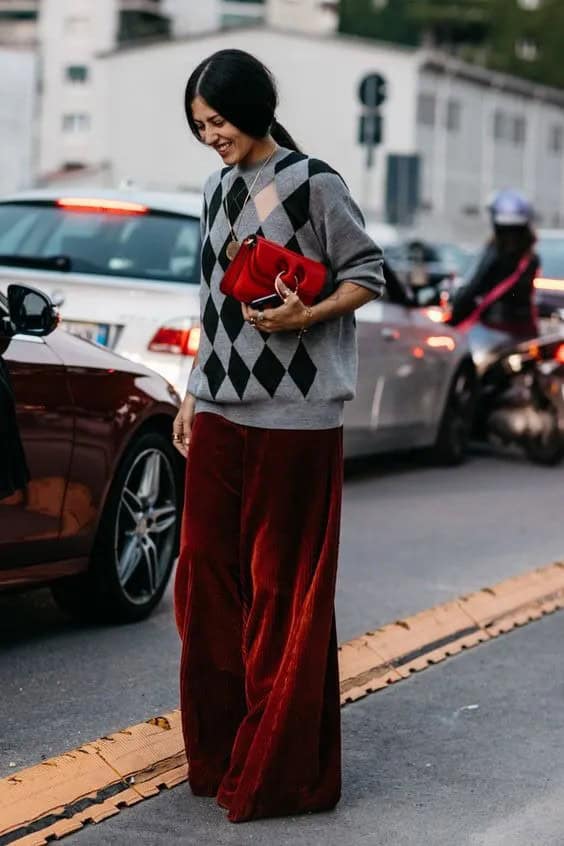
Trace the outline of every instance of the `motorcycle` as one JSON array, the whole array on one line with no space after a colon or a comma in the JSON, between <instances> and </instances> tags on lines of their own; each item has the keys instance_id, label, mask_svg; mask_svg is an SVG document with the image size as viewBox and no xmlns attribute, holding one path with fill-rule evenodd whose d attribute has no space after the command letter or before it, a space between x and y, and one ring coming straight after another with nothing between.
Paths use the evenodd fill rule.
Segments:
<instances>
[{"instance_id":1,"label":"motorcycle","mask_svg":"<svg viewBox=\"0 0 564 846\"><path fill-rule=\"evenodd\" d=\"M469 331L468 337L479 380L475 420L477 434L498 445L519 445L532 462L547 465L556 465L564 455L564 335L558 333L519 343L505 335L478 324Z\"/></svg>"},{"instance_id":2,"label":"motorcycle","mask_svg":"<svg viewBox=\"0 0 564 846\"><path fill-rule=\"evenodd\" d=\"M564 456L564 334L562 330L523 342L518 342L510 335L477 323L466 332L478 378L473 430L476 437L502 446L517 445L523 449L529 460L542 465L557 465ZM449 299L447 295L442 297L440 305L427 308L425 313L436 322L447 322L450 316Z\"/></svg>"}]
</instances>

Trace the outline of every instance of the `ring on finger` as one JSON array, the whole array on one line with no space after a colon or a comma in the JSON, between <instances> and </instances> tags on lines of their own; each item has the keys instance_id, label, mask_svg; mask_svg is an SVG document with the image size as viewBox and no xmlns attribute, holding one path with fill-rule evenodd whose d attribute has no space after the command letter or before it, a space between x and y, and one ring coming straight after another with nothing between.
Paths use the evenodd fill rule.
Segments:
<instances>
[{"instance_id":1,"label":"ring on finger","mask_svg":"<svg viewBox=\"0 0 564 846\"><path fill-rule=\"evenodd\" d=\"M265 318L265 316L263 312L260 312L257 316L256 321L259 322L263 321Z\"/></svg>"}]
</instances>

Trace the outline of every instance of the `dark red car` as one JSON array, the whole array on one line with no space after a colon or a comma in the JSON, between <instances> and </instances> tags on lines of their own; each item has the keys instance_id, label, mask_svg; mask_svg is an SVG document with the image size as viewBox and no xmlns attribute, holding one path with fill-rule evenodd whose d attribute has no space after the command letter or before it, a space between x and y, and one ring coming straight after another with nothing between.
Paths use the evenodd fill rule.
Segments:
<instances>
[{"instance_id":1,"label":"dark red car","mask_svg":"<svg viewBox=\"0 0 564 846\"><path fill-rule=\"evenodd\" d=\"M9 285L6 297L0 290L0 590L50 583L56 601L75 614L126 620L139 620L153 609L163 594L177 553L182 491L183 460L171 445L172 424L180 399L167 381L144 366L129 361L101 347L57 329L57 315L49 299L41 291L20 285Z\"/></svg>"}]
</instances>

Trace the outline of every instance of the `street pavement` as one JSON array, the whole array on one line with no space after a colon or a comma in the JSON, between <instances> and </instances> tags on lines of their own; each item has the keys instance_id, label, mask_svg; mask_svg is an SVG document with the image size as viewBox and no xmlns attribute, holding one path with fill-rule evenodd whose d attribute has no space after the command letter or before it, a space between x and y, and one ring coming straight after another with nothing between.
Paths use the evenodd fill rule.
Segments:
<instances>
[{"instance_id":1,"label":"street pavement","mask_svg":"<svg viewBox=\"0 0 564 846\"><path fill-rule=\"evenodd\" d=\"M230 824L213 800L193 797L185 784L123 812L96 827L89 826L69 839L74 846L177 846L242 846L247 843L274 846L486 846L561 846L564 842L564 759L562 755L564 678L554 668L562 667L561 644L564 637L564 613L559 613L410 678L343 709L344 785L342 801L333 813L267 820L237 825Z\"/></svg>"},{"instance_id":2,"label":"street pavement","mask_svg":"<svg viewBox=\"0 0 564 846\"><path fill-rule=\"evenodd\" d=\"M564 845L564 814L555 798L564 785L564 763L560 763L563 682L557 672L564 615L558 613L344 709L345 788L343 800L335 814L232 826L211 802L192 798L184 785L73 836L77 844L98 844L251 843L330 843L498 846ZM390 459L353 464L346 478L337 608L340 641L448 599L564 557L561 508L564 470L533 467L517 457L476 453L464 468L453 470L436 468L408 459ZM68 622L53 606L46 591L0 598L0 674L2 679L0 769L2 775L177 706L178 640L172 624L170 590L156 613L141 625L121 627L79 627Z\"/></svg>"}]
</instances>

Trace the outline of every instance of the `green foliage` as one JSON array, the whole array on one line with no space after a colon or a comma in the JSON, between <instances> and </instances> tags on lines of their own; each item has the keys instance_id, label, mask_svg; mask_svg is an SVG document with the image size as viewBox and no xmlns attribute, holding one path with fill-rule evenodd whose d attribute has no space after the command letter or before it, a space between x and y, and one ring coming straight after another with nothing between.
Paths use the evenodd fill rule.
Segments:
<instances>
[{"instance_id":1,"label":"green foliage","mask_svg":"<svg viewBox=\"0 0 564 846\"><path fill-rule=\"evenodd\" d=\"M522 76L537 82L564 87L564 64L561 59L561 34L564 30L564 0L541 0L538 10L523 8L517 0L340 0L340 31L406 45L430 44L455 52L465 59L485 64L491 68ZM529 58L518 46L524 42L538 46L536 58L529 49Z\"/></svg>"}]
</instances>

